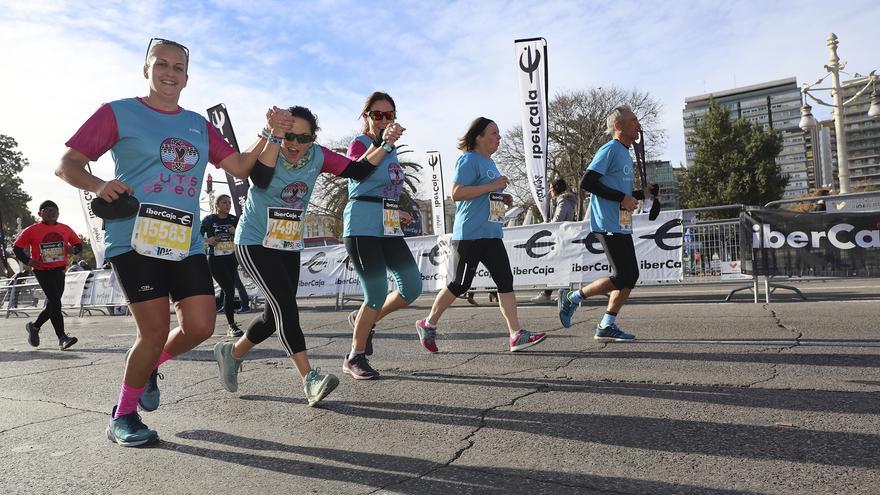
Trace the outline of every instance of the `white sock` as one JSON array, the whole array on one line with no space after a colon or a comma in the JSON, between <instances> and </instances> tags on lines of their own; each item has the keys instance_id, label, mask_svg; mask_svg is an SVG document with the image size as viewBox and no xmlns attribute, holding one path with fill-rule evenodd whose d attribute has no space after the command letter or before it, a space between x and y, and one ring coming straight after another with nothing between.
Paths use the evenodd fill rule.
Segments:
<instances>
[{"instance_id":1,"label":"white sock","mask_svg":"<svg viewBox=\"0 0 880 495\"><path fill-rule=\"evenodd\" d=\"M427 317L423 320L425 325L426 326L431 329L436 329L436 325L430 323L429 318Z\"/></svg>"},{"instance_id":2,"label":"white sock","mask_svg":"<svg viewBox=\"0 0 880 495\"><path fill-rule=\"evenodd\" d=\"M350 361L355 358L358 354L364 354L364 350L359 351L353 348L352 349L347 359Z\"/></svg>"}]
</instances>

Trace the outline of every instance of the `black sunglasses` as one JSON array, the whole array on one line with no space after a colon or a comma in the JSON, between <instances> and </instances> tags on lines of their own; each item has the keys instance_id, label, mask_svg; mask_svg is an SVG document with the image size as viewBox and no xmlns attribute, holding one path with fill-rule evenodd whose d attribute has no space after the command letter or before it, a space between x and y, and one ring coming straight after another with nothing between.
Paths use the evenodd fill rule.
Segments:
<instances>
[{"instance_id":1,"label":"black sunglasses","mask_svg":"<svg viewBox=\"0 0 880 495\"><path fill-rule=\"evenodd\" d=\"M396 111L384 111L372 110L365 112L365 115L375 121L386 120L396 120Z\"/></svg>"},{"instance_id":2,"label":"black sunglasses","mask_svg":"<svg viewBox=\"0 0 880 495\"><path fill-rule=\"evenodd\" d=\"M154 46L159 45L169 45L177 47L184 51L188 63L189 57L189 51L187 47L179 43L174 41L161 38L151 38L145 56L145 62L147 62L149 55L150 51Z\"/></svg>"},{"instance_id":3,"label":"black sunglasses","mask_svg":"<svg viewBox=\"0 0 880 495\"><path fill-rule=\"evenodd\" d=\"M302 144L313 142L316 136L313 134L304 134L286 133L284 137L286 141L296 141Z\"/></svg>"}]
</instances>

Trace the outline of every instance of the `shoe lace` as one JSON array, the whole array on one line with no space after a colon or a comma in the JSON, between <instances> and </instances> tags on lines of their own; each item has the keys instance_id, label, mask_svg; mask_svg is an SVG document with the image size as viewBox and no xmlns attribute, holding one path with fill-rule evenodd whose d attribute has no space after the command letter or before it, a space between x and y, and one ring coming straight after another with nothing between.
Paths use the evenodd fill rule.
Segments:
<instances>
[{"instance_id":1,"label":"shoe lace","mask_svg":"<svg viewBox=\"0 0 880 495\"><path fill-rule=\"evenodd\" d=\"M154 370L150 377L150 381L155 385L156 381L159 380L164 380L164 375L156 369L157 370Z\"/></svg>"},{"instance_id":2,"label":"shoe lace","mask_svg":"<svg viewBox=\"0 0 880 495\"><path fill-rule=\"evenodd\" d=\"M137 412L133 412L129 414L124 416L118 419L123 419L128 428L136 431L137 430L146 429L147 427L143 423L140 416Z\"/></svg>"}]
</instances>

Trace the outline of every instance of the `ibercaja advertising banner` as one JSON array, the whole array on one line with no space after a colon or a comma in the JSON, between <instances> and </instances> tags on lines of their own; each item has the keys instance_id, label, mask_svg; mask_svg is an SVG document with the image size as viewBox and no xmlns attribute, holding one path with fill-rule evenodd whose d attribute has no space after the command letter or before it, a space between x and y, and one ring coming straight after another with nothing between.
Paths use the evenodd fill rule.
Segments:
<instances>
[{"instance_id":1,"label":"ibercaja advertising banner","mask_svg":"<svg viewBox=\"0 0 880 495\"><path fill-rule=\"evenodd\" d=\"M563 287L572 283L583 284L611 274L605 253L595 236L589 233L589 222L566 222L504 228L504 242L517 287ZM639 283L658 281L681 281L683 277L681 210L661 212L656 221L650 221L647 214L633 215L633 237L640 274ZM302 253L298 297L319 296L331 296L341 292L348 294L361 294L358 277L351 267L343 245L324 247L307 248ZM452 251L455 245L450 235L432 235L406 238L407 243L420 270L425 292L437 292L448 284L448 277L454 272ZM479 265L472 288L494 288L494 283L485 268ZM389 287L394 285L389 278Z\"/></svg>"},{"instance_id":2,"label":"ibercaja advertising banner","mask_svg":"<svg viewBox=\"0 0 880 495\"><path fill-rule=\"evenodd\" d=\"M590 231L588 222L564 222L504 228L504 242L514 275L514 285L518 287L533 286L563 287L573 283L582 284L610 275L610 268L605 254L597 238ZM633 238L640 275L639 283L655 281L679 281L683 280L682 257L682 231L681 210L662 212L656 220L650 221L647 214L633 215ZM485 268L480 264L474 282L474 288L491 288L495 285ZM447 266L448 273L453 273L453 266Z\"/></svg>"},{"instance_id":3,"label":"ibercaja advertising banner","mask_svg":"<svg viewBox=\"0 0 880 495\"><path fill-rule=\"evenodd\" d=\"M750 209L740 215L742 259L752 262L744 264L744 271L761 275L809 276L852 276L875 277L880 275L880 212L810 212L804 213L773 209Z\"/></svg>"}]
</instances>

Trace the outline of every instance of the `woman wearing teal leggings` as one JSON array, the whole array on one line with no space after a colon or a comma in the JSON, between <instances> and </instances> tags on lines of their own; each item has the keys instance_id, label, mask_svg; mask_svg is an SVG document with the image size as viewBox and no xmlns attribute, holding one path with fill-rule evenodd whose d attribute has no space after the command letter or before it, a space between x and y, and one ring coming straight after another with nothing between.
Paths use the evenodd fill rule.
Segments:
<instances>
[{"instance_id":1,"label":"woman wearing teal leggings","mask_svg":"<svg viewBox=\"0 0 880 495\"><path fill-rule=\"evenodd\" d=\"M369 365L366 355L371 354L374 323L392 312L407 306L421 294L422 286L421 274L404 239L400 224L411 221L410 215L398 209L398 200L404 184L404 174L398 160L394 144L404 129L396 123L396 108L393 100L387 93L375 92L367 100L361 113L364 123L363 132L351 142L348 152L349 159L357 160L377 148L382 148L388 153L373 173L363 180L349 179L349 201L344 211L344 243L352 265L358 276L365 295L363 305L350 316L349 320L353 328L352 350L344 359L343 372L357 379L374 379L380 374ZM390 273L398 288L389 294L386 271Z\"/></svg>"}]
</instances>

